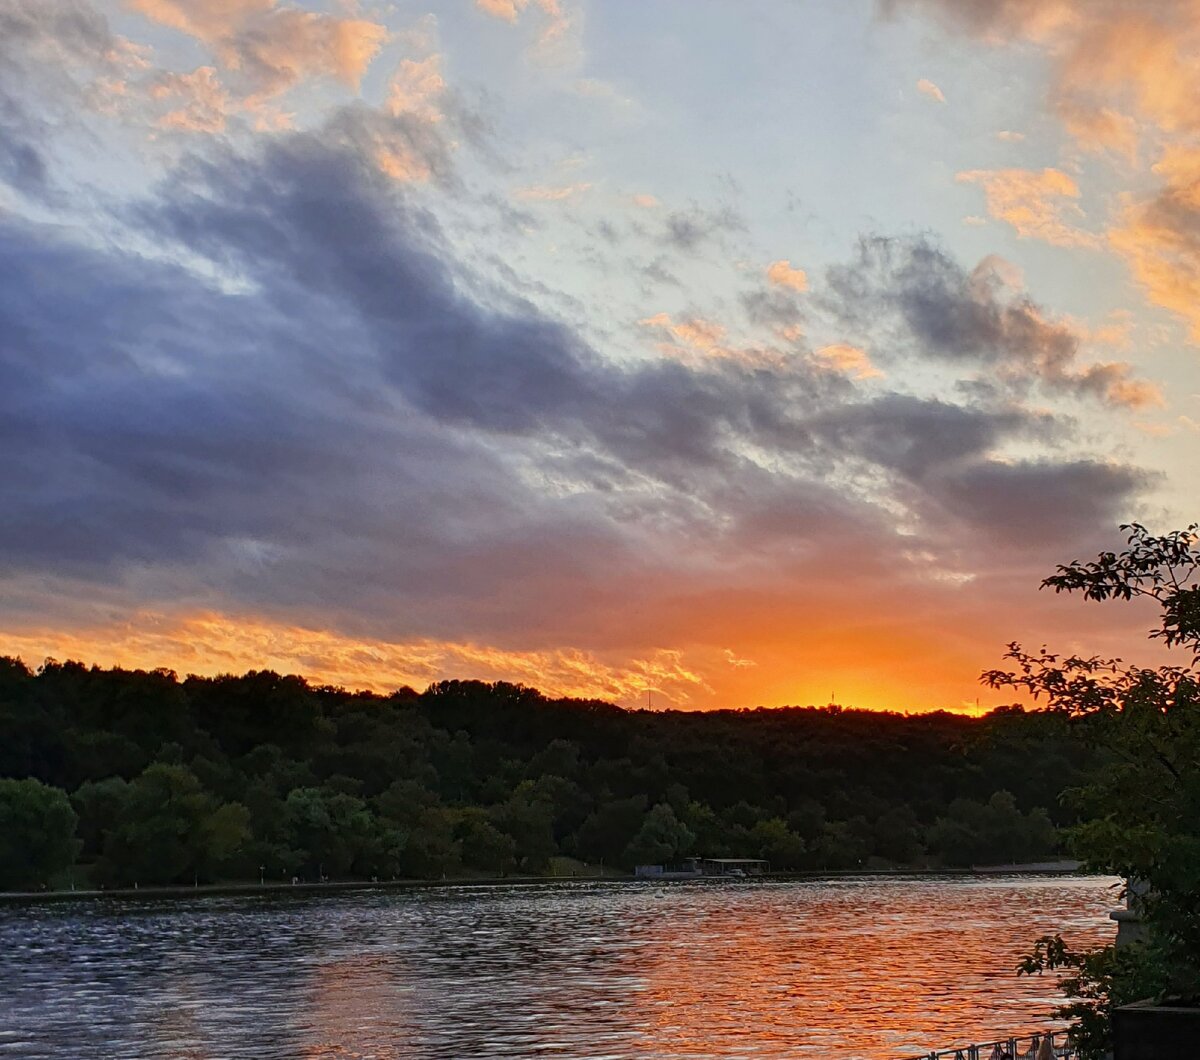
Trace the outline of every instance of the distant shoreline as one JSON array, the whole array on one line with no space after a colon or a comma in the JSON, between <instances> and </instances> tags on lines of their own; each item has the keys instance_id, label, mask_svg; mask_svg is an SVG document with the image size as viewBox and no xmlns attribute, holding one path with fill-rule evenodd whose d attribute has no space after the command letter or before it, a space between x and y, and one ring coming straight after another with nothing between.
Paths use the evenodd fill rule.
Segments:
<instances>
[{"instance_id":1,"label":"distant shoreline","mask_svg":"<svg viewBox=\"0 0 1200 1060\"><path fill-rule=\"evenodd\" d=\"M602 875L553 876L456 877L437 880L415 879L281 883L232 882L194 886L178 885L131 888L31 891L0 891L0 903L45 902L108 899L171 899L178 898L334 894L355 891L380 891L584 883L641 883L657 886L681 884L710 883L721 877L699 877L693 880L638 878L630 874L606 874ZM837 871L769 873L761 877L740 878L737 882L832 879L919 876L962 877L1008 875L1072 875L1081 873L1081 862L1063 860L1022 864L979 866L963 869L904 868Z\"/></svg>"}]
</instances>

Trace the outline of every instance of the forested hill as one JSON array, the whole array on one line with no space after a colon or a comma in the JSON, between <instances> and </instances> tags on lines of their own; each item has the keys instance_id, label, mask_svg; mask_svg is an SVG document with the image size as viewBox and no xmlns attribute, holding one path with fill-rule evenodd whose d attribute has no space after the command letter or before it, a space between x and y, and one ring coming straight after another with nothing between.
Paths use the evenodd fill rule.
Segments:
<instances>
[{"instance_id":1,"label":"forested hill","mask_svg":"<svg viewBox=\"0 0 1200 1060\"><path fill-rule=\"evenodd\" d=\"M692 713L627 711L602 702L547 698L529 687L458 680L385 696L318 687L270 672L208 678L48 663L34 674L16 659L0 660L0 888L35 887L72 880L110 885L249 879L434 877L581 868L574 861L617 868L672 861L686 855L765 857L778 869L845 869L865 866L1007 862L1044 857L1056 848L1060 792L1077 778L1086 754L1058 716L1009 708L978 719L946 713L905 715L810 707Z\"/></svg>"}]
</instances>

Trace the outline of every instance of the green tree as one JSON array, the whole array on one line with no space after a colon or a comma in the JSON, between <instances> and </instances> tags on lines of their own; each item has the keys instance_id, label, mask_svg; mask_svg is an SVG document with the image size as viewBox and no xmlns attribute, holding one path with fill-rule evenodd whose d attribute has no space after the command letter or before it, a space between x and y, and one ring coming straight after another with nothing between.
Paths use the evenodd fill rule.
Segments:
<instances>
[{"instance_id":1,"label":"green tree","mask_svg":"<svg viewBox=\"0 0 1200 1060\"><path fill-rule=\"evenodd\" d=\"M293 789L285 800L285 819L289 845L301 854L302 862L297 868L302 875L331 877L392 875L401 868L402 855L408 839L404 830L375 816L365 801L345 791L322 787Z\"/></svg>"},{"instance_id":2,"label":"green tree","mask_svg":"<svg viewBox=\"0 0 1200 1060\"><path fill-rule=\"evenodd\" d=\"M938 818L926 834L929 847L945 864L962 867L978 864L1013 864L1051 855L1057 846L1057 832L1043 809L1037 808L1027 814L1021 813L1011 792L999 791L992 794L985 804L967 799L956 799L950 804L947 815Z\"/></svg>"},{"instance_id":3,"label":"green tree","mask_svg":"<svg viewBox=\"0 0 1200 1060\"><path fill-rule=\"evenodd\" d=\"M513 840L518 864L523 871L536 873L545 871L551 858L558 850L554 835L555 806L532 782L526 781L521 783L509 799L493 810L493 819L497 828Z\"/></svg>"},{"instance_id":4,"label":"green tree","mask_svg":"<svg viewBox=\"0 0 1200 1060\"><path fill-rule=\"evenodd\" d=\"M455 819L453 811L437 806L429 806L420 811L415 817L409 831L407 841L402 853L401 872L408 876L432 879L455 874L462 866L462 843L454 834Z\"/></svg>"},{"instance_id":5,"label":"green tree","mask_svg":"<svg viewBox=\"0 0 1200 1060\"><path fill-rule=\"evenodd\" d=\"M870 855L873 830L865 818L858 816L848 821L830 821L825 824L814 849L814 860L819 867L835 870L851 870L861 868Z\"/></svg>"},{"instance_id":6,"label":"green tree","mask_svg":"<svg viewBox=\"0 0 1200 1060\"><path fill-rule=\"evenodd\" d=\"M114 776L102 780L85 782L70 797L79 817L77 832L82 842L82 854L85 859L95 859L102 854L106 834L113 826L120 815L128 797L128 783L122 778Z\"/></svg>"},{"instance_id":7,"label":"green tree","mask_svg":"<svg viewBox=\"0 0 1200 1060\"><path fill-rule=\"evenodd\" d=\"M695 837L689 828L679 820L671 806L666 803L658 803L646 813L641 826L628 845L625 851L625 862L630 865L672 863L689 852Z\"/></svg>"},{"instance_id":8,"label":"green tree","mask_svg":"<svg viewBox=\"0 0 1200 1060\"><path fill-rule=\"evenodd\" d=\"M912 808L906 804L888 808L876 821L874 826L875 836L874 846L876 853L887 860L903 864L912 864L922 855L923 849L920 839L920 825Z\"/></svg>"},{"instance_id":9,"label":"green tree","mask_svg":"<svg viewBox=\"0 0 1200 1060\"><path fill-rule=\"evenodd\" d=\"M114 883L172 884L216 879L249 838L249 812L239 804L224 804L204 789L197 777L186 766L157 763L150 765L130 783L114 824L105 839L103 857L98 865L100 877Z\"/></svg>"},{"instance_id":10,"label":"green tree","mask_svg":"<svg viewBox=\"0 0 1200 1060\"><path fill-rule=\"evenodd\" d=\"M48 884L52 876L72 866L79 847L75 834L77 817L65 792L34 779L0 779L0 889L38 888Z\"/></svg>"},{"instance_id":11,"label":"green tree","mask_svg":"<svg viewBox=\"0 0 1200 1060\"><path fill-rule=\"evenodd\" d=\"M475 869L502 875L514 867L516 859L516 844L512 837L497 829L488 818L486 812L478 808L468 808L460 812L454 828L454 838L461 846L463 863Z\"/></svg>"},{"instance_id":12,"label":"green tree","mask_svg":"<svg viewBox=\"0 0 1200 1060\"><path fill-rule=\"evenodd\" d=\"M1160 622L1149 636L1191 653L1191 665L1146 668L1111 659L1025 652L1014 643L1008 653L1016 668L985 673L984 680L994 687L1020 689L1047 703L1050 710L1069 719L1077 733L1098 749L1102 763L1069 797L1083 819L1070 832L1070 844L1090 868L1138 881L1148 890L1138 901L1149 941L1120 953L1111 949L1074 953L1058 937L1043 939L1021 970L1067 967L1076 973L1065 981L1072 1001L1064 1011L1084 1025L1090 1055L1101 1056L1107 1046L1108 1017L1113 1006L1140 990L1192 1003L1200 1001L1200 769L1200 673L1195 669L1200 652L1200 542L1196 526L1157 537L1138 524L1126 525L1127 547L1122 553L1104 552L1094 562L1071 562L1042 584L1059 592L1081 592L1086 599L1099 601L1147 598L1160 605Z\"/></svg>"},{"instance_id":13,"label":"green tree","mask_svg":"<svg viewBox=\"0 0 1200 1060\"><path fill-rule=\"evenodd\" d=\"M578 848L582 856L593 861L618 862L626 846L641 826L646 807L645 795L636 795L623 799L606 799L582 824L578 833Z\"/></svg>"},{"instance_id":14,"label":"green tree","mask_svg":"<svg viewBox=\"0 0 1200 1060\"><path fill-rule=\"evenodd\" d=\"M232 802L214 806L201 817L196 846L194 850L195 871L197 875L209 880L218 878L224 868L233 865L251 837L250 810L240 803Z\"/></svg>"},{"instance_id":15,"label":"green tree","mask_svg":"<svg viewBox=\"0 0 1200 1060\"><path fill-rule=\"evenodd\" d=\"M799 869L803 865L806 852L806 845L803 839L789 829L787 823L778 817L758 821L750 831L751 850L759 857L769 861L773 870Z\"/></svg>"},{"instance_id":16,"label":"green tree","mask_svg":"<svg viewBox=\"0 0 1200 1060\"><path fill-rule=\"evenodd\" d=\"M569 779L573 779L579 770L580 748L576 742L562 739L554 739L544 748L533 756L529 764L529 776L532 780L543 775L551 775Z\"/></svg>"}]
</instances>

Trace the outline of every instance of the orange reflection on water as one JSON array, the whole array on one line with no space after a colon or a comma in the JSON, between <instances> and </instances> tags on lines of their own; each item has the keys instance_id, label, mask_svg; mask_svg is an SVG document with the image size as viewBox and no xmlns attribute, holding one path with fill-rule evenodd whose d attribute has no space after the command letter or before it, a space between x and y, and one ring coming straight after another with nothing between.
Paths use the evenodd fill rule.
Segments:
<instances>
[{"instance_id":1,"label":"orange reflection on water","mask_svg":"<svg viewBox=\"0 0 1200 1060\"><path fill-rule=\"evenodd\" d=\"M307 1004L300 1011L292 1028L306 1041L298 1055L311 1060L403 1060L413 1057L414 1022L408 1017L409 999L405 982L408 977L402 974L395 957L384 953L359 953L318 962L311 983Z\"/></svg>"},{"instance_id":2,"label":"orange reflection on water","mask_svg":"<svg viewBox=\"0 0 1200 1060\"><path fill-rule=\"evenodd\" d=\"M525 1060L532 1056L572 1060L689 1060L736 1056L761 1060L888 1060L1045 1028L1059 998L1053 980L1016 977L1016 962L1038 936L1057 931L1079 946L1112 939L1116 881L1094 878L878 877L836 880L468 886L308 897L285 896L0 910L0 994L9 1006L6 1041L28 1044L37 1055L118 1056L125 1060L249 1060L298 1056L316 1060Z\"/></svg>"},{"instance_id":3,"label":"orange reflection on water","mask_svg":"<svg viewBox=\"0 0 1200 1060\"><path fill-rule=\"evenodd\" d=\"M779 886L767 884L730 890L716 888L689 910L668 911L638 965L646 984L636 995L637 1053L643 1056L859 1057L880 1060L1050 1027L1049 1011L1061 1001L1053 980L1015 976L1016 962L1038 936L1051 930L1098 941L1112 935L1093 880L992 881L966 881L953 889L862 880Z\"/></svg>"}]
</instances>

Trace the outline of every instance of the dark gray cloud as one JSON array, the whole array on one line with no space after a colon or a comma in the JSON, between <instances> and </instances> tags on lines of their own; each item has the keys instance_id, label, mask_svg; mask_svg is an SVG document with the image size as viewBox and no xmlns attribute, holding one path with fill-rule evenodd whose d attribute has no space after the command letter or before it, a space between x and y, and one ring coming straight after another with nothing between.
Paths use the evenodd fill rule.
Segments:
<instances>
[{"instance_id":1,"label":"dark gray cloud","mask_svg":"<svg viewBox=\"0 0 1200 1060\"><path fill-rule=\"evenodd\" d=\"M10 55L39 51L49 44L64 57L90 63L112 50L114 39L103 16L84 0L6 0L0 11L0 40Z\"/></svg>"},{"instance_id":2,"label":"dark gray cloud","mask_svg":"<svg viewBox=\"0 0 1200 1060\"><path fill-rule=\"evenodd\" d=\"M873 236L861 239L854 261L828 269L825 304L842 326L860 335L878 336L879 357L902 359L923 358L987 371L986 380L1018 388L1036 384L1058 392L1124 405L1146 404L1154 399L1154 388L1131 378L1128 366L1120 363L1081 363L1080 337L1066 324L1052 319L1027 294L1012 289L1006 264L997 259L986 259L969 272L929 238L896 238Z\"/></svg>"},{"instance_id":3,"label":"dark gray cloud","mask_svg":"<svg viewBox=\"0 0 1200 1060\"><path fill-rule=\"evenodd\" d=\"M1012 359L1068 361L1077 353L1078 342L1066 329L1045 323L1038 307L1026 297L1005 301L995 275L987 269L967 272L940 247L925 238L903 239L876 236L862 239L854 262L830 269L827 277L831 301L843 322L862 329L878 319L898 316L926 355L949 360L997 362Z\"/></svg>"},{"instance_id":4,"label":"dark gray cloud","mask_svg":"<svg viewBox=\"0 0 1200 1060\"><path fill-rule=\"evenodd\" d=\"M1157 477L1135 468L1087 460L1056 462L1027 460L1014 462L986 461L976 465L957 468L938 482L936 494L950 512L978 527L985 539L1036 546L1047 544L1063 547L1094 537L1098 527L1109 527L1121 520L1121 513L1130 498L1152 486Z\"/></svg>"},{"instance_id":5,"label":"dark gray cloud","mask_svg":"<svg viewBox=\"0 0 1200 1060\"><path fill-rule=\"evenodd\" d=\"M652 288L657 285L678 287L682 286L681 281L667 266L664 259L660 256L640 267L639 271L646 281L646 288Z\"/></svg>"},{"instance_id":6,"label":"dark gray cloud","mask_svg":"<svg viewBox=\"0 0 1200 1060\"><path fill-rule=\"evenodd\" d=\"M910 480L918 481L949 465L976 464L1003 441L1026 432L1034 423L1033 417L1013 409L991 410L960 406L946 402L893 394L868 403L849 405L820 414L811 422L811 428L831 449L853 455L873 465L892 469Z\"/></svg>"},{"instance_id":7,"label":"dark gray cloud","mask_svg":"<svg viewBox=\"0 0 1200 1060\"><path fill-rule=\"evenodd\" d=\"M799 371L783 375L731 362L702 371L668 360L631 370L601 359L573 330L526 304L516 313L489 312L472 301L447 267L434 220L404 204L387 182L352 152L332 150L315 137L297 136L268 145L257 165L193 161L189 193L176 184L171 197L139 213L159 237L172 239L259 283L264 298L321 299L360 331L359 359L369 350L371 363L408 403L438 421L503 434L553 437L615 453L641 473L668 475L694 465L720 466L732 439L758 430L798 444L805 436L795 422L795 411L844 386L837 379Z\"/></svg>"},{"instance_id":8,"label":"dark gray cloud","mask_svg":"<svg viewBox=\"0 0 1200 1060\"><path fill-rule=\"evenodd\" d=\"M712 239L727 233L745 231L745 221L731 208L726 206L712 211L695 205L685 210L674 210L665 217L659 239L665 244L679 251L693 252Z\"/></svg>"},{"instance_id":9,"label":"dark gray cloud","mask_svg":"<svg viewBox=\"0 0 1200 1060\"><path fill-rule=\"evenodd\" d=\"M897 476L891 495L937 539L953 524L960 542L976 537L1011 547L1066 546L1120 521L1133 499L1153 485L1155 477L1137 468L1089 459L1001 459L996 454L1005 442L1063 440L1068 431L1064 423L1014 407L979 408L892 394L869 403L848 405L822 413L810 423L815 436L823 441L830 452L856 457L868 468L886 469Z\"/></svg>"},{"instance_id":10,"label":"dark gray cloud","mask_svg":"<svg viewBox=\"0 0 1200 1060\"><path fill-rule=\"evenodd\" d=\"M766 285L742 293L740 300L748 320L754 325L772 328L782 328L800 324L805 319L795 292L778 286Z\"/></svg>"},{"instance_id":11,"label":"dark gray cloud","mask_svg":"<svg viewBox=\"0 0 1200 1060\"><path fill-rule=\"evenodd\" d=\"M50 192L47 163L38 145L45 137L45 131L36 120L26 112L22 104L0 86L0 179L22 193L32 197L44 197Z\"/></svg>"}]
</instances>

